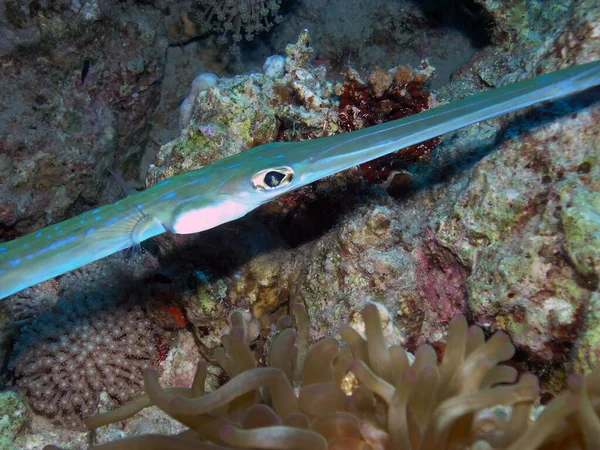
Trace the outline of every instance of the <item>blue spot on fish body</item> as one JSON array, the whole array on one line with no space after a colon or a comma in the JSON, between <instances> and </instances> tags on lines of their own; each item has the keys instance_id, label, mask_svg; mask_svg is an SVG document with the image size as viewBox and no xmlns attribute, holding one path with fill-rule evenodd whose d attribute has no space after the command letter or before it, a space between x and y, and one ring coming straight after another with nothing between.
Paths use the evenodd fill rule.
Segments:
<instances>
[{"instance_id":1,"label":"blue spot on fish body","mask_svg":"<svg viewBox=\"0 0 600 450\"><path fill-rule=\"evenodd\" d=\"M48 239L52 239L52 236L51 235L47 235L46 238Z\"/></svg>"},{"instance_id":2,"label":"blue spot on fish body","mask_svg":"<svg viewBox=\"0 0 600 450\"><path fill-rule=\"evenodd\" d=\"M15 260L10 260L9 263L12 267L14 267L18 266L21 262L20 258Z\"/></svg>"},{"instance_id":3,"label":"blue spot on fish body","mask_svg":"<svg viewBox=\"0 0 600 450\"><path fill-rule=\"evenodd\" d=\"M7 249L3 247L1 249L0 247L0 252L4 253L5 251L6 253Z\"/></svg>"},{"instance_id":4,"label":"blue spot on fish body","mask_svg":"<svg viewBox=\"0 0 600 450\"><path fill-rule=\"evenodd\" d=\"M33 259L35 256L34 254L28 254L26 257L27 260Z\"/></svg>"},{"instance_id":5,"label":"blue spot on fish body","mask_svg":"<svg viewBox=\"0 0 600 450\"><path fill-rule=\"evenodd\" d=\"M172 181L169 179L166 180L158 184L157 186L163 186L168 184Z\"/></svg>"},{"instance_id":6,"label":"blue spot on fish body","mask_svg":"<svg viewBox=\"0 0 600 450\"><path fill-rule=\"evenodd\" d=\"M192 184L194 184L206 181L209 178L205 177L201 177L203 178L199 178L192 181Z\"/></svg>"},{"instance_id":7,"label":"blue spot on fish body","mask_svg":"<svg viewBox=\"0 0 600 450\"><path fill-rule=\"evenodd\" d=\"M31 245L29 243L25 243L24 246L26 248L27 248Z\"/></svg>"},{"instance_id":8,"label":"blue spot on fish body","mask_svg":"<svg viewBox=\"0 0 600 450\"><path fill-rule=\"evenodd\" d=\"M101 208L94 210L90 213L93 214L94 214L94 215L100 212L101 210Z\"/></svg>"},{"instance_id":9,"label":"blue spot on fish body","mask_svg":"<svg viewBox=\"0 0 600 450\"><path fill-rule=\"evenodd\" d=\"M170 199L176 197L177 193L176 192L172 192L168 194L167 194L162 197L161 196L161 200L165 200Z\"/></svg>"},{"instance_id":10,"label":"blue spot on fish body","mask_svg":"<svg viewBox=\"0 0 600 450\"><path fill-rule=\"evenodd\" d=\"M118 222L119 220L118 216L113 218L105 222L105 225L108 226L112 225Z\"/></svg>"},{"instance_id":11,"label":"blue spot on fish body","mask_svg":"<svg viewBox=\"0 0 600 450\"><path fill-rule=\"evenodd\" d=\"M5 270L0 270L0 275L4 274L5 272Z\"/></svg>"},{"instance_id":12,"label":"blue spot on fish body","mask_svg":"<svg viewBox=\"0 0 600 450\"><path fill-rule=\"evenodd\" d=\"M76 236L72 236L59 241L54 243L49 246L44 248L37 252L38 256L48 252L49 251L54 250L76 240L77 238Z\"/></svg>"},{"instance_id":13,"label":"blue spot on fish body","mask_svg":"<svg viewBox=\"0 0 600 450\"><path fill-rule=\"evenodd\" d=\"M280 154L282 155L277 155L276 158L279 159L286 157L284 156L286 155Z\"/></svg>"},{"instance_id":14,"label":"blue spot on fish body","mask_svg":"<svg viewBox=\"0 0 600 450\"><path fill-rule=\"evenodd\" d=\"M235 163L228 167L228 169L232 169L238 167L242 165L241 163Z\"/></svg>"},{"instance_id":15,"label":"blue spot on fish body","mask_svg":"<svg viewBox=\"0 0 600 450\"><path fill-rule=\"evenodd\" d=\"M41 231L40 233L39 231L36 235L36 238L40 238L42 235Z\"/></svg>"},{"instance_id":16,"label":"blue spot on fish body","mask_svg":"<svg viewBox=\"0 0 600 450\"><path fill-rule=\"evenodd\" d=\"M102 216L98 216L94 219L97 221L101 220L102 218Z\"/></svg>"},{"instance_id":17,"label":"blue spot on fish body","mask_svg":"<svg viewBox=\"0 0 600 450\"><path fill-rule=\"evenodd\" d=\"M80 224L84 224L85 222L85 221L83 218L80 222Z\"/></svg>"},{"instance_id":18,"label":"blue spot on fish body","mask_svg":"<svg viewBox=\"0 0 600 450\"><path fill-rule=\"evenodd\" d=\"M86 231L86 236L88 236L92 234L96 231L94 228L90 228L90 229Z\"/></svg>"},{"instance_id":19,"label":"blue spot on fish body","mask_svg":"<svg viewBox=\"0 0 600 450\"><path fill-rule=\"evenodd\" d=\"M263 156L257 156L257 158L255 159L260 160L264 158L264 156Z\"/></svg>"},{"instance_id":20,"label":"blue spot on fish body","mask_svg":"<svg viewBox=\"0 0 600 450\"><path fill-rule=\"evenodd\" d=\"M142 204L138 204L137 207L138 210L140 210L144 207L143 206Z\"/></svg>"}]
</instances>

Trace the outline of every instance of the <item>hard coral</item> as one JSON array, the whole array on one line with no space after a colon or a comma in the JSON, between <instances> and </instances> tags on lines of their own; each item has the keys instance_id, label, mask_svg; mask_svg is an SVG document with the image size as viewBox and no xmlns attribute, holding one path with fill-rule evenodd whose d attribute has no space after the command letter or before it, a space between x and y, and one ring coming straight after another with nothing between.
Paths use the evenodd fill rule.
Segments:
<instances>
[{"instance_id":1,"label":"hard coral","mask_svg":"<svg viewBox=\"0 0 600 450\"><path fill-rule=\"evenodd\" d=\"M114 405L121 405L139 393L142 386L142 369L155 363L158 357L157 349L158 329L146 316L144 311L137 305L122 305L103 301L85 300L59 303L53 310L42 314L30 325L25 327L15 346L15 355L9 363L17 378L16 387L25 397L34 410L53 419L57 423L68 428L77 429L83 428L82 420L95 413L101 393L106 392Z\"/></svg>"},{"instance_id":2,"label":"hard coral","mask_svg":"<svg viewBox=\"0 0 600 450\"><path fill-rule=\"evenodd\" d=\"M293 308L300 332L291 328L292 318L283 316L278 323L279 332L272 343L268 367L258 368L245 338L244 319L239 311L231 315L232 329L222 338L223 346L214 356L232 379L213 393L204 393L207 363L200 363L191 388L162 388L153 369L144 370L145 395L124 407L89 419L87 423L91 429L124 419L153 404L191 428L177 436L135 436L115 443L101 445L102 449L152 448L207 449L231 448L330 449L517 449L592 448L600 439L600 421L598 414L600 395L600 370L586 377L571 377L568 392L551 402L532 425L529 421L531 408L538 395L537 377L523 374L515 385L516 369L498 363L513 356L514 348L506 334L498 332L486 341L480 327L469 327L461 315L451 322L444 358L438 366L435 350L428 346L421 346L412 365L403 347L385 345L378 308L371 303L362 310L367 340L350 327L343 328L340 335L349 345L342 347L335 338L325 338L309 348L308 341L309 322L305 309L297 305ZM508 418L489 409L498 405L513 407Z\"/></svg>"},{"instance_id":3,"label":"hard coral","mask_svg":"<svg viewBox=\"0 0 600 450\"><path fill-rule=\"evenodd\" d=\"M224 44L228 42L228 34L232 34L233 43L229 50L234 54L239 54L239 48L238 44L242 39L242 35L247 41L251 41L255 35L263 31L268 31L272 28L274 23L278 23L283 19L277 14L282 0L198 0L202 12L197 19L194 12L190 18L192 22L199 22L202 32L214 31L222 33L218 39L219 43Z\"/></svg>"}]
</instances>

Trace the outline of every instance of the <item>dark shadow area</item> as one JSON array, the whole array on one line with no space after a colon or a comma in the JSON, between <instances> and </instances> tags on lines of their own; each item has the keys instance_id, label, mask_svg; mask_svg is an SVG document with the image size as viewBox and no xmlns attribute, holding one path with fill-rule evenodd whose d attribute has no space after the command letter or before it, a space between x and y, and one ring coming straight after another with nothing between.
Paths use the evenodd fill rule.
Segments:
<instances>
[{"instance_id":1,"label":"dark shadow area","mask_svg":"<svg viewBox=\"0 0 600 450\"><path fill-rule=\"evenodd\" d=\"M519 373L532 373L538 376L541 388L541 392L540 401L542 405L547 405L561 391L566 387L566 381L564 371L565 366L563 361L554 362L547 360L542 360L532 357L532 354L525 349L517 347L516 351L513 357L505 363L517 369ZM574 348L574 341L571 342L566 342L556 343L555 346L560 352L569 353Z\"/></svg>"},{"instance_id":2,"label":"dark shadow area","mask_svg":"<svg viewBox=\"0 0 600 450\"><path fill-rule=\"evenodd\" d=\"M477 49L482 49L492 43L492 34L494 26L494 20L481 5L477 4L474 0L409 0L413 3L424 13L428 20L431 28L445 27L457 29L462 33L469 38L473 46Z\"/></svg>"},{"instance_id":3,"label":"dark shadow area","mask_svg":"<svg viewBox=\"0 0 600 450\"><path fill-rule=\"evenodd\" d=\"M277 48L272 39L272 36L279 28L287 26L286 21L288 17L296 16L301 5L301 1L294 0L294 1L285 0L280 3L279 7L278 14L284 18L282 22L274 25L273 29L267 32L261 32L250 41L244 39L238 43L240 50L240 57L241 67L232 66L236 72L250 72L254 71L261 72L263 64L266 58L272 55L285 54L284 48ZM289 42L290 45L295 42Z\"/></svg>"},{"instance_id":4,"label":"dark shadow area","mask_svg":"<svg viewBox=\"0 0 600 450\"><path fill-rule=\"evenodd\" d=\"M383 0L378 6L359 8L358 1L326 0L314 1L296 0L281 2L279 13L284 20L268 32L258 34L252 41L239 43L241 59L234 71L249 71L261 68L265 58L273 54L285 54L285 45L296 42L299 33L305 28L309 30L314 51L314 64L326 66L330 78L339 76L348 66L358 69L370 71L377 67L392 67L398 65L418 65L423 58L430 58L437 71L435 86L447 83L452 72L459 66L468 62L477 51L491 44L495 23L493 17L474 0Z\"/></svg>"}]
</instances>

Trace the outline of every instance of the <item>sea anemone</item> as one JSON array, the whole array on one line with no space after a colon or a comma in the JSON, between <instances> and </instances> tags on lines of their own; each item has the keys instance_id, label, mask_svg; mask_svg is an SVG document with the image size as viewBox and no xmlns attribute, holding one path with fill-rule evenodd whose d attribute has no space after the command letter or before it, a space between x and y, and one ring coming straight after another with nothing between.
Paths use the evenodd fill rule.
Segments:
<instances>
[{"instance_id":1,"label":"sea anemone","mask_svg":"<svg viewBox=\"0 0 600 450\"><path fill-rule=\"evenodd\" d=\"M433 347L426 345L419 348L411 365L403 347L385 345L379 312L376 305L368 304L362 311L367 339L348 326L340 331L345 347L335 338L326 338L309 347L308 342L309 321L304 306L292 306L299 332L292 328L293 319L285 315L278 323L278 333L272 341L267 367L258 367L245 338L245 322L240 312L231 313L231 331L222 337L223 348L217 350L215 358L232 379L214 392L204 392L207 364L200 362L191 388L162 388L155 369L144 370L144 395L121 408L89 418L86 422L91 429L126 419L146 407L155 405L190 429L176 436L149 435L132 437L92 448L99 449L213 449L236 448L336 450L347 449L507 449L522 450L545 449L593 449L600 440L600 370L585 376L570 376L567 391L549 403L535 421L531 420L532 405L538 400L538 379L529 373L519 376L514 368L499 363L512 357L515 349L506 333L497 332L486 341L481 327L469 326L463 316L456 317L450 325L447 346L440 365Z\"/></svg>"}]
</instances>

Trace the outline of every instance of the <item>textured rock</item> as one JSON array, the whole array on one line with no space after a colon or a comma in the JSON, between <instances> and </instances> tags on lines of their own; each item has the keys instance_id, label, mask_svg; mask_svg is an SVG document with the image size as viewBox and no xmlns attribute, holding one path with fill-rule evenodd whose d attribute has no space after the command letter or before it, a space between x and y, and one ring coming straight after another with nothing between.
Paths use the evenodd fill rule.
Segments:
<instances>
[{"instance_id":1,"label":"textured rock","mask_svg":"<svg viewBox=\"0 0 600 450\"><path fill-rule=\"evenodd\" d=\"M437 86L445 84L455 68L467 62L489 39L486 32L490 19L487 14L482 14L480 8L454 3L427 1L396 0L392 2L381 0L367 2L360 0L304 0L294 5L284 17L285 23L274 29L269 39L274 48L280 48L294 39L298 29L309 28L311 35L311 43L315 50L315 63L326 66L333 75L345 70L348 65L370 71L378 66L386 69L400 64L416 66L423 58L430 58L432 65L439 69L438 75L433 82Z\"/></svg>"},{"instance_id":2,"label":"textured rock","mask_svg":"<svg viewBox=\"0 0 600 450\"><path fill-rule=\"evenodd\" d=\"M28 421L27 409L25 403L17 393L10 391L0 393L0 448L7 450L16 450L20 449L15 440Z\"/></svg>"},{"instance_id":3,"label":"textured rock","mask_svg":"<svg viewBox=\"0 0 600 450\"><path fill-rule=\"evenodd\" d=\"M504 141L498 152L488 157L473 171L469 186L460 197L452 214L442 220L438 234L442 241L461 257L461 261L472 270L469 282L470 307L477 321L491 328L502 327L508 332L521 349L538 361L557 362L567 358L578 335L583 328L592 291L597 289L598 271L594 272L594 237L598 225L587 217L594 208L593 203L583 203L581 199L595 196L593 183L583 181L593 179L593 175L579 173L578 169L585 160L597 158L600 131L596 125L600 112L597 107L583 111L572 116L554 117L551 123L541 124L530 131L522 129L517 137Z\"/></svg>"},{"instance_id":4,"label":"textured rock","mask_svg":"<svg viewBox=\"0 0 600 450\"><path fill-rule=\"evenodd\" d=\"M99 2L75 2L69 7L60 7L50 2L8 0L0 8L0 35L10 40L9 44L0 43L0 85L11 87L0 91L0 223L0 239L7 239L60 220L105 200L101 197L110 167L137 177L142 142L147 134L147 121L158 101L158 85L163 69L166 42L159 13L155 9ZM16 38L32 27L39 35L30 32L26 41Z\"/></svg>"}]
</instances>

